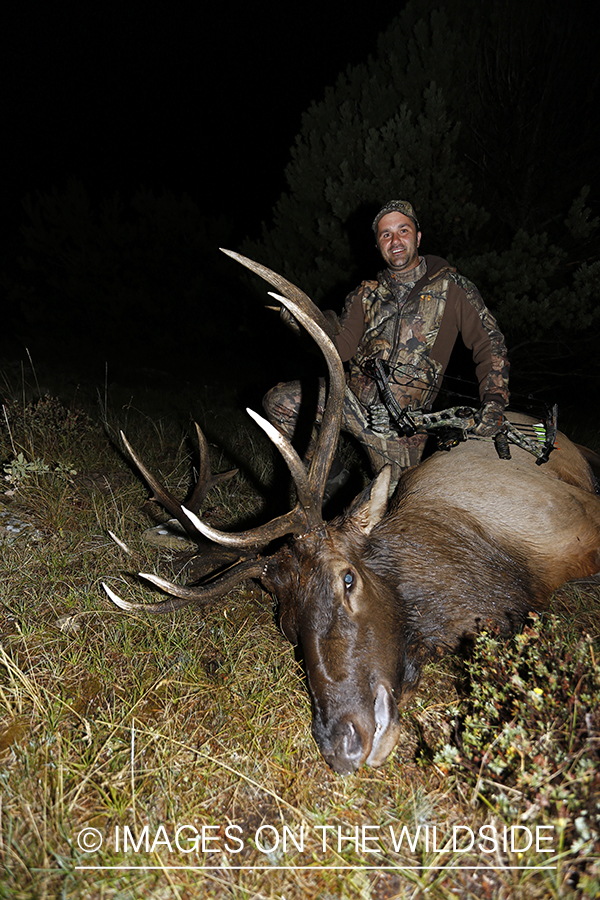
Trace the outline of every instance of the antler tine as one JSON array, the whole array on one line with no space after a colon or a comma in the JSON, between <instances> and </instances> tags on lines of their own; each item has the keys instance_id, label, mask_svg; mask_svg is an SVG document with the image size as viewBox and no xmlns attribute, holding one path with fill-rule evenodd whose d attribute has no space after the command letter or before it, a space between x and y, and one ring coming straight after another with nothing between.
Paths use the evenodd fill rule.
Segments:
<instances>
[{"instance_id":1,"label":"antler tine","mask_svg":"<svg viewBox=\"0 0 600 900\"><path fill-rule=\"evenodd\" d=\"M183 514L180 502L161 484L147 468L138 456L121 430L121 438L128 453L136 466L154 493L152 498L161 504L167 512L177 520L187 532L193 535L195 533L188 517ZM195 422L200 450L200 462L198 479L188 505L194 512L198 512L210 489L219 483L232 477L237 473L236 469L214 475L211 472L207 441L199 426Z\"/></svg>"},{"instance_id":2,"label":"antler tine","mask_svg":"<svg viewBox=\"0 0 600 900\"><path fill-rule=\"evenodd\" d=\"M110 600L121 609L130 612L147 612L153 614L161 614L178 610L190 605L204 606L220 598L244 579L260 576L264 572L268 559L256 557L252 559L241 560L230 569L205 584L187 587L175 584L152 574L139 573L141 577L168 593L172 598L156 603L135 603L121 599L107 584L101 583Z\"/></svg>"},{"instance_id":3,"label":"antler tine","mask_svg":"<svg viewBox=\"0 0 600 900\"><path fill-rule=\"evenodd\" d=\"M211 470L208 443L204 434L197 423L193 423L195 424L198 443L199 447L199 470L197 482L191 497L187 504L188 508L197 514L210 489L220 483L230 479L238 473L237 468L213 475Z\"/></svg>"},{"instance_id":4,"label":"antler tine","mask_svg":"<svg viewBox=\"0 0 600 900\"><path fill-rule=\"evenodd\" d=\"M297 489L299 504L306 512L312 508L314 501L308 479L305 465L290 442L273 425L248 407L246 411L266 434L275 445L285 460L291 473Z\"/></svg>"},{"instance_id":5,"label":"antler tine","mask_svg":"<svg viewBox=\"0 0 600 900\"><path fill-rule=\"evenodd\" d=\"M235 547L242 549L259 549L266 546L273 541L285 535L302 533L308 529L307 520L309 520L299 502L291 511L255 528L235 533L219 531L185 507L181 507L183 512L187 516L195 529L207 538L221 545Z\"/></svg>"},{"instance_id":6,"label":"antler tine","mask_svg":"<svg viewBox=\"0 0 600 900\"><path fill-rule=\"evenodd\" d=\"M253 529L236 533L218 531L196 515L199 504L194 509L191 501L189 509L183 506L153 475L142 462L126 439L122 431L121 436L128 453L154 493L153 498L161 504L183 527L188 534L194 536L200 533L209 539L217 543L242 549L258 549L266 546L274 540L287 534L305 532L308 528L308 518L305 505L309 505L306 474L303 470L305 486L299 489L299 495L304 500L287 513ZM211 486L222 478L231 477L234 471L211 477ZM298 466L303 469L302 462L298 458ZM291 452L295 454L294 449L290 447Z\"/></svg>"},{"instance_id":7,"label":"antler tine","mask_svg":"<svg viewBox=\"0 0 600 900\"><path fill-rule=\"evenodd\" d=\"M179 521L183 528L190 534L194 533L189 520L181 511L181 505L177 500L152 474L137 455L128 441L122 430L120 435L127 452L153 492L152 499L160 503L169 514Z\"/></svg>"},{"instance_id":8,"label":"antler tine","mask_svg":"<svg viewBox=\"0 0 600 900\"><path fill-rule=\"evenodd\" d=\"M183 512L187 514L197 530L209 539L220 544L244 548L263 546L275 539L289 533L301 533L317 527L322 523L321 510L325 483L335 449L341 421L343 392L345 388L343 368L338 354L332 342L310 315L292 300L278 295L273 295L292 312L321 347L330 365L330 377L332 384L314 457L308 473L293 447L275 428L256 414L248 411L276 445L284 457L296 484L299 500L295 507L288 513L266 524L245 532L230 533L217 530L184 508Z\"/></svg>"},{"instance_id":9,"label":"antler tine","mask_svg":"<svg viewBox=\"0 0 600 900\"><path fill-rule=\"evenodd\" d=\"M295 302L296 298L288 298L268 292L275 298L284 304L300 322L315 341L323 354L329 370L329 392L316 445L308 472L308 480L312 497L312 526L321 521L321 511L325 484L337 446L340 431L345 387L345 377L342 363L337 349L326 332L316 320L312 312L318 308L304 295L306 303L301 306ZM303 307L308 304L310 305L308 311Z\"/></svg>"},{"instance_id":10,"label":"antler tine","mask_svg":"<svg viewBox=\"0 0 600 900\"><path fill-rule=\"evenodd\" d=\"M254 529L243 532L230 533L217 530L196 515L184 506L182 511L187 515L193 526L207 538L219 544L245 548L264 546L273 540L286 534L307 531L314 512L314 497L310 487L305 466L292 446L273 425L248 408L248 413L266 433L282 454L294 479L298 493L298 503L290 512Z\"/></svg>"},{"instance_id":11,"label":"antler tine","mask_svg":"<svg viewBox=\"0 0 600 900\"><path fill-rule=\"evenodd\" d=\"M221 248L219 249L224 253L261 277L287 298L291 299L313 319L326 334L328 330L328 324L322 312L302 290L272 270L236 252Z\"/></svg>"}]
</instances>

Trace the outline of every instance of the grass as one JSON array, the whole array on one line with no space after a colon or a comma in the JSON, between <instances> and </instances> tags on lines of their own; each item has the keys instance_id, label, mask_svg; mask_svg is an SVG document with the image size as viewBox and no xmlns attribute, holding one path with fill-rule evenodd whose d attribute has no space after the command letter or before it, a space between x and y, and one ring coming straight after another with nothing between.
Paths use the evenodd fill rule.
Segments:
<instances>
[{"instance_id":1,"label":"grass","mask_svg":"<svg viewBox=\"0 0 600 900\"><path fill-rule=\"evenodd\" d=\"M414 704L402 713L403 737L387 765L342 778L326 767L310 735L310 703L301 667L275 624L271 599L250 582L210 608L157 617L125 615L109 603L99 586L103 579L130 599L151 596L130 574L138 567L165 574L177 566L177 558L143 543L140 532L161 517L147 500L148 493L109 438L123 425L131 442L176 495L186 495L194 460L182 426L188 410L198 417L212 441L218 435L228 454L213 448L215 470L240 465L242 474L208 497L206 514L217 522L259 519L287 501L287 492L272 487L279 462L253 426L227 402L212 406L183 396L171 417L164 397L102 398L101 408L36 395L21 384L14 391L6 384L0 443L0 467L9 474L0 506L35 526L0 542L0 897L21 898L275 898L531 898L595 896L600 880L594 818L598 811L598 733L573 721L576 709L597 717L597 694L563 718L554 696L542 761L538 719L520 694L517 705L525 741L538 742L515 766L506 740L495 773L481 764L502 736L503 719L479 721L475 705L491 658L504 660L504 679L519 662L509 644L475 660L470 670L452 658L428 667ZM559 590L552 606L561 640L541 642L539 652L547 667L566 665L560 648L575 649L585 631L592 651L580 665L580 678L598 677L600 589L590 585ZM553 853L514 850L500 846L492 853L453 850L453 826L463 838L485 826L551 827ZM537 773L551 785L562 785L561 803L536 804L530 777ZM137 556L134 566L107 537L109 528L126 540ZM566 739L579 767L559 755ZM583 686L573 684L573 696L583 696ZM11 467L21 452L23 465Z\"/></svg>"}]
</instances>

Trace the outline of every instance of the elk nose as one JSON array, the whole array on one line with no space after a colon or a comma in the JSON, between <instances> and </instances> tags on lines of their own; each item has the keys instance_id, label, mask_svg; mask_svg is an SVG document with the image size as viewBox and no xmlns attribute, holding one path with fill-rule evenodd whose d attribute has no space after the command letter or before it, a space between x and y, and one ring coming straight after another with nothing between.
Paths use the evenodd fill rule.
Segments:
<instances>
[{"instance_id":1,"label":"elk nose","mask_svg":"<svg viewBox=\"0 0 600 900\"><path fill-rule=\"evenodd\" d=\"M358 768L362 762L363 752L363 740L359 732L352 720L345 720L336 731L332 759L328 760L333 769L341 774L347 774Z\"/></svg>"}]
</instances>

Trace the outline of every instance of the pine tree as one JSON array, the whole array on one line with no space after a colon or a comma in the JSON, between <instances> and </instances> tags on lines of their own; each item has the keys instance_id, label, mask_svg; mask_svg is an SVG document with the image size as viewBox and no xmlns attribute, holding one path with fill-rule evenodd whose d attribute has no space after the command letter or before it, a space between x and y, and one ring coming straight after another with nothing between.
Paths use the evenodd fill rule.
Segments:
<instances>
[{"instance_id":1,"label":"pine tree","mask_svg":"<svg viewBox=\"0 0 600 900\"><path fill-rule=\"evenodd\" d=\"M600 325L597 283L600 265L600 227L591 207L588 184L597 178L600 136L596 116L581 112L575 97L593 100L598 82L591 34L584 19L554 0L533 0L525 6L515 0L460 0L439 4L432 0L412 0L379 39L376 56L345 71L305 113L285 171L288 188L273 207L272 222L263 226L259 240L247 240L243 250L302 286L316 301L339 309L345 292L376 271L378 262L370 230L371 215L391 196L412 201L423 228L423 250L447 257L477 283L514 345L547 338L559 327L575 336Z\"/></svg>"},{"instance_id":2,"label":"pine tree","mask_svg":"<svg viewBox=\"0 0 600 900\"><path fill-rule=\"evenodd\" d=\"M291 160L285 172L289 189L274 206L272 227L263 224L261 240L246 242L244 249L303 285L317 301L338 284L349 284L356 279L361 260L353 241L353 226L359 215L363 226L390 195L410 197L422 216L443 229L439 237L446 237L447 212L460 196L464 233L484 220L485 214L464 198L471 190L458 154L454 152L461 125L449 117L444 92L435 83L436 71L445 82L452 58L456 55L455 72L460 67L459 36L445 12L436 10L433 0L425 3L412 1L380 39L377 56L340 74L334 87L328 88L322 101L313 103L303 117L302 128L291 150ZM442 194L422 173L430 170L436 167L435 181L447 179ZM433 67L427 65L428 57L440 62ZM432 7L428 17L422 14L426 6ZM362 238L369 233L368 224Z\"/></svg>"}]
</instances>

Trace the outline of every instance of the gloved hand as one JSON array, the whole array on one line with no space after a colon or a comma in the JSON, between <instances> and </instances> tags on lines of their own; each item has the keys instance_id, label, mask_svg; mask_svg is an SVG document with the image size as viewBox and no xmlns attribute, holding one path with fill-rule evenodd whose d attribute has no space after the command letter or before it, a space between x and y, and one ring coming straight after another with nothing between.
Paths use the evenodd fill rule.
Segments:
<instances>
[{"instance_id":1,"label":"gloved hand","mask_svg":"<svg viewBox=\"0 0 600 900\"><path fill-rule=\"evenodd\" d=\"M475 415L475 419L477 423L471 433L479 437L493 437L501 426L504 420L504 406L500 403L496 401L491 401L482 405L482 406Z\"/></svg>"},{"instance_id":2,"label":"gloved hand","mask_svg":"<svg viewBox=\"0 0 600 900\"><path fill-rule=\"evenodd\" d=\"M286 307L282 305L279 312L281 321L297 335L301 333L301 327L298 321Z\"/></svg>"}]
</instances>

